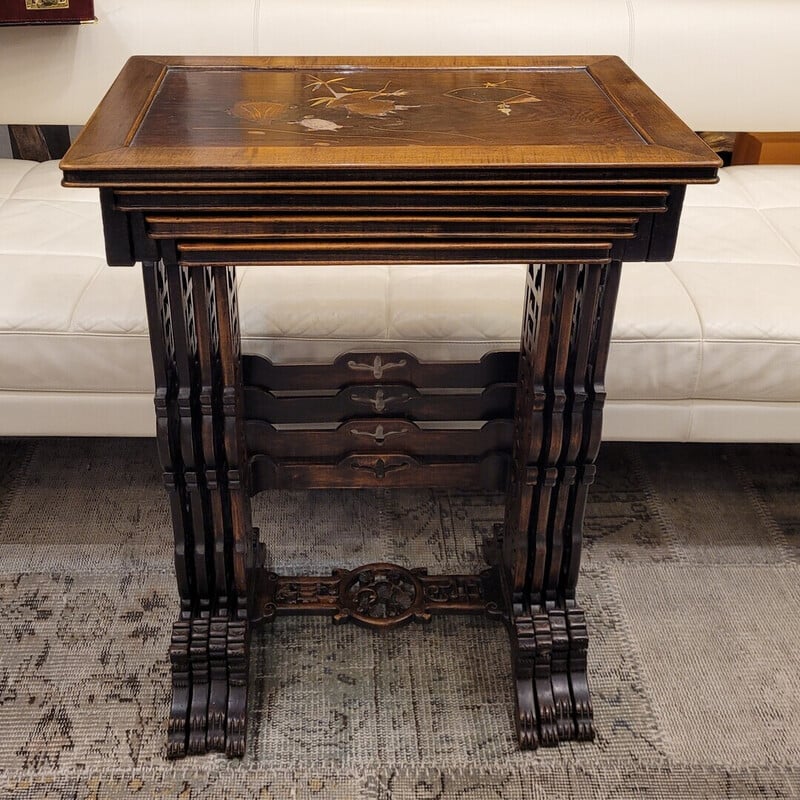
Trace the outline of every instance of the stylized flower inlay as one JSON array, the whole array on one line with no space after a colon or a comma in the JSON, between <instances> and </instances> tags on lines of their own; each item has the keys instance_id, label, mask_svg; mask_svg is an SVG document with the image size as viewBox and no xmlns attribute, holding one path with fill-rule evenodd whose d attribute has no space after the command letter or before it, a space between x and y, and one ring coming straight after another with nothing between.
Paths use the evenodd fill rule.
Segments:
<instances>
[{"instance_id":1,"label":"stylized flower inlay","mask_svg":"<svg viewBox=\"0 0 800 800\"><path fill-rule=\"evenodd\" d=\"M521 88L510 86L508 80L497 82L487 82L480 86L474 86L459 88L447 92L448 96L467 102L479 104L494 104L499 112L506 116L510 116L515 105L541 102L540 98L536 97L529 91Z\"/></svg>"},{"instance_id":2,"label":"stylized flower inlay","mask_svg":"<svg viewBox=\"0 0 800 800\"><path fill-rule=\"evenodd\" d=\"M287 111L287 105L283 103L267 101L239 101L230 110L231 115L250 122L267 121L281 117Z\"/></svg>"},{"instance_id":3,"label":"stylized flower inlay","mask_svg":"<svg viewBox=\"0 0 800 800\"><path fill-rule=\"evenodd\" d=\"M304 88L311 88L314 93L323 88L329 92L330 96L318 97L311 101L312 106L328 108L344 108L350 113L371 117L384 117L391 113L417 107L408 105L398 104L394 98L403 97L409 93L405 90L400 88L389 92L390 82L386 83L382 88L375 90L348 86L343 83L346 77L337 77L325 80L316 76L311 76L311 82Z\"/></svg>"}]
</instances>

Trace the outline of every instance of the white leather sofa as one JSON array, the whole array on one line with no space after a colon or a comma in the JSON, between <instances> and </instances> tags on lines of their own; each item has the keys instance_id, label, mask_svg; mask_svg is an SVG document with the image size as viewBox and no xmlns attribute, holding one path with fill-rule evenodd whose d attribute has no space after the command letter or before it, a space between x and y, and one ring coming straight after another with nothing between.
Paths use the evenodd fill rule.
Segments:
<instances>
[{"instance_id":1,"label":"white leather sofa","mask_svg":"<svg viewBox=\"0 0 800 800\"><path fill-rule=\"evenodd\" d=\"M341 7L316 0L292 3L243 0L221 4L207 0L140 1L96 0L97 24L70 28L0 29L0 123L82 125L125 59L133 53L320 54L480 53L613 53L622 56L696 130L800 130L800 82L793 80L800 6L773 0L756 4L644 0L571 0L562 3L510 0L498 7L483 0L424 1L353 0ZM670 262L625 265L610 357L605 439L688 441L800 441L800 167L749 166L724 169L719 185L689 187L675 260ZM97 192L61 188L58 165L0 159L0 435L153 435L152 386L140 270L106 267ZM457 267L255 268L241 270L244 347L281 363L330 359L345 351L363 349L409 350L422 359L473 359L487 351L517 346L521 314L523 267L510 264L466 271Z\"/></svg>"}]
</instances>

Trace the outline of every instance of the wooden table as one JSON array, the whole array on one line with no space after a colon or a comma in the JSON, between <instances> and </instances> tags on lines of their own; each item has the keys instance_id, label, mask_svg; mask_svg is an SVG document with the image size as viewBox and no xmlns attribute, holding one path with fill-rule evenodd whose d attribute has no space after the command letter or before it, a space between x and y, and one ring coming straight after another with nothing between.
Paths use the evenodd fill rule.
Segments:
<instances>
[{"instance_id":1,"label":"wooden table","mask_svg":"<svg viewBox=\"0 0 800 800\"><path fill-rule=\"evenodd\" d=\"M280 614L316 613L384 628L442 613L486 613L505 621L510 635L519 745L527 748L594 736L586 667L588 639L584 614L576 600L584 510L600 442L606 362L622 261L663 260L672 256L686 183L714 183L719 161L618 58L136 58L130 60L64 160L65 186L100 186L108 261L113 265L143 264L154 374L158 445L171 509L180 610L170 645L173 687L168 736L168 756L219 750L238 757L245 751L249 643L253 624ZM525 310L519 353L492 353L477 364L421 363L408 353L346 353L330 366L278 366L240 353L235 266L244 264L469 263L527 263ZM481 575L435 576L383 562L319 577L279 576L270 571L251 521L250 496L268 487L488 487L507 490L505 521L487 547L490 565Z\"/></svg>"}]
</instances>

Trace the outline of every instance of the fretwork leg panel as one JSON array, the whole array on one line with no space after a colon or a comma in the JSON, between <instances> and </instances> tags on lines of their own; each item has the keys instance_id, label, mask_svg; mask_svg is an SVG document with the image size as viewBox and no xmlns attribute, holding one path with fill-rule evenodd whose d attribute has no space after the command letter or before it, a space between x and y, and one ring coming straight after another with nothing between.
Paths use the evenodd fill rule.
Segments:
<instances>
[{"instance_id":1,"label":"fretwork leg panel","mask_svg":"<svg viewBox=\"0 0 800 800\"><path fill-rule=\"evenodd\" d=\"M614 260L608 264L531 264L528 270L515 411L511 480L507 497L506 518L501 551L516 683L518 735L522 747L559 743L559 739L593 738L592 710L586 675L587 636L585 620L575 595L580 559L583 521L588 487L594 477L594 462L599 448L605 390L604 379L621 264Z\"/></svg>"},{"instance_id":2,"label":"fretwork leg panel","mask_svg":"<svg viewBox=\"0 0 800 800\"><path fill-rule=\"evenodd\" d=\"M156 388L157 434L165 484L170 499L175 540L175 565L182 610L173 630L170 653L173 681L173 696L169 722L168 755L172 758L214 750L241 756L245 746L250 599L253 594L249 576L254 565L255 535L251 525L243 430L242 387L235 275L233 268L186 268L169 259L144 263L144 279Z\"/></svg>"}]
</instances>

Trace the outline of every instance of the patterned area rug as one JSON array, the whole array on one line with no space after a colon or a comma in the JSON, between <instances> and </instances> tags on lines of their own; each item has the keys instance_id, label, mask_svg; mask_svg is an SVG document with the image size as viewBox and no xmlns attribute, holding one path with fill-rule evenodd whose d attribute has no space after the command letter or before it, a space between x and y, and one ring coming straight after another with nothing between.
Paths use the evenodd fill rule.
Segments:
<instances>
[{"instance_id":1,"label":"patterned area rug","mask_svg":"<svg viewBox=\"0 0 800 800\"><path fill-rule=\"evenodd\" d=\"M800 798L800 447L604 444L587 514L586 546L579 592L590 626L590 675L598 733L597 741L520 754L513 737L509 647L503 626L485 619L450 617L384 634L313 618L283 618L257 632L252 655L248 755L241 763L213 755L172 763L164 759L169 688L167 641L177 605L171 562L171 532L152 440L38 440L0 442L0 799L204 798L425 800L549 798ZM255 517L277 570L320 574L381 559L446 572L479 569L481 540L502 517L501 497L430 491L264 493L255 500Z\"/></svg>"}]
</instances>

